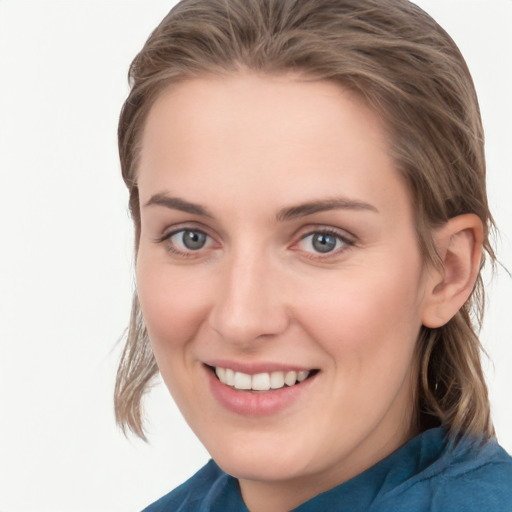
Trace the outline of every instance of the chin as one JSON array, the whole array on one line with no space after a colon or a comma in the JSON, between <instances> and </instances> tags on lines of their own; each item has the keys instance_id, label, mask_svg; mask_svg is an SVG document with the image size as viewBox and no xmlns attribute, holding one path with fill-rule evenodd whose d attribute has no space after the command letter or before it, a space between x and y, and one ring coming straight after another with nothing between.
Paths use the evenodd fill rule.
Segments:
<instances>
[{"instance_id":1,"label":"chin","mask_svg":"<svg viewBox=\"0 0 512 512\"><path fill-rule=\"evenodd\" d=\"M256 441L252 435L243 442L239 443L216 444L223 447L210 450L210 454L217 464L227 473L239 479L262 481L280 481L298 478L311 472L312 466L312 456L304 451L305 442L286 443L276 440L261 439Z\"/></svg>"},{"instance_id":2,"label":"chin","mask_svg":"<svg viewBox=\"0 0 512 512\"><path fill-rule=\"evenodd\" d=\"M227 473L241 480L247 480L264 482L293 480L304 476L308 473L307 468L297 461L293 461L283 460L274 454L274 456L241 459L240 457L222 457L213 460Z\"/></svg>"}]
</instances>

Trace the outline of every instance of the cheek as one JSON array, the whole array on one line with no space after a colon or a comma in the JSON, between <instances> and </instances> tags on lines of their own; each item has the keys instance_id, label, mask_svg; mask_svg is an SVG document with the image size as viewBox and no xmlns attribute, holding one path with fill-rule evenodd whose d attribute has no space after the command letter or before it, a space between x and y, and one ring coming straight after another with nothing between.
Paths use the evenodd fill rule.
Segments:
<instances>
[{"instance_id":1,"label":"cheek","mask_svg":"<svg viewBox=\"0 0 512 512\"><path fill-rule=\"evenodd\" d=\"M340 410L344 411L343 420L353 432L364 431L385 417L389 410L398 411L401 418L411 410L412 398L411 394L416 370L414 359L415 346L421 324L417 293L417 280L414 273L404 280L404 274L389 272L380 276L373 272L358 273L352 268L351 277L345 276L336 286L336 280L331 279L330 287L322 293L310 293L308 302L305 298L301 308L303 313L301 320L302 326L330 358L332 371L325 372L331 391L324 408L332 425L340 421ZM332 408L332 403L336 403L338 407Z\"/></svg>"},{"instance_id":2,"label":"cheek","mask_svg":"<svg viewBox=\"0 0 512 512\"><path fill-rule=\"evenodd\" d=\"M199 279L193 279L187 278L187 272L181 272L174 270L171 266L151 261L140 254L137 264L137 288L141 309L157 361L162 352L171 352L179 348L192 338L200 326L204 317L206 309L204 298L204 283Z\"/></svg>"},{"instance_id":3,"label":"cheek","mask_svg":"<svg viewBox=\"0 0 512 512\"><path fill-rule=\"evenodd\" d=\"M421 324L421 302L418 296L418 288L420 281L417 271L410 271L406 268L389 268L381 274L363 269L353 268L345 275L332 278L322 287L317 284L314 291L300 294L304 303L296 310L302 312L301 321L310 333L340 365L350 360L349 371L357 372L364 368L379 368L384 364L391 364L395 361L409 361Z\"/></svg>"}]
</instances>

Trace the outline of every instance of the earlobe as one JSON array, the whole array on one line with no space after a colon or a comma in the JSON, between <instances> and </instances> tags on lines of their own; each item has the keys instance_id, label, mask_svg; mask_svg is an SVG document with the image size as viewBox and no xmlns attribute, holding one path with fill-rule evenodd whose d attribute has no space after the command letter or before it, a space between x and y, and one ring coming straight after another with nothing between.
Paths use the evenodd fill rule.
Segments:
<instances>
[{"instance_id":1,"label":"earlobe","mask_svg":"<svg viewBox=\"0 0 512 512\"><path fill-rule=\"evenodd\" d=\"M431 269L427 286L422 318L423 325L432 328L440 327L448 322L459 310L464 304L472 292L480 267L482 253L483 235L483 224L479 217L473 214L464 214L451 219L434 233L437 248L442 264L439 268Z\"/></svg>"}]
</instances>

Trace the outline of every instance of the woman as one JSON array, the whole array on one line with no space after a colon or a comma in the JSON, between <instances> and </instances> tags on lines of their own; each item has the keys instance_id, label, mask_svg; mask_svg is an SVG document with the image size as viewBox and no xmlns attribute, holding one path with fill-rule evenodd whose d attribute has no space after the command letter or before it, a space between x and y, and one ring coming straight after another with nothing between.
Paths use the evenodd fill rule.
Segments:
<instances>
[{"instance_id":1,"label":"woman","mask_svg":"<svg viewBox=\"0 0 512 512\"><path fill-rule=\"evenodd\" d=\"M231 510L270 511L303 510L509 510L512 503L512 465L510 457L496 444L480 360L480 345L472 321L481 322L483 302L481 271L484 255L495 260L488 236L494 225L486 200L483 135L476 96L466 64L450 37L424 12L405 0L184 0L164 19L131 65L132 89L120 115L119 138L121 162L136 230L137 288L130 329L116 384L116 410L119 423L142 436L140 401L152 378L159 371L187 421L214 459L186 483L146 510Z\"/></svg>"}]
</instances>

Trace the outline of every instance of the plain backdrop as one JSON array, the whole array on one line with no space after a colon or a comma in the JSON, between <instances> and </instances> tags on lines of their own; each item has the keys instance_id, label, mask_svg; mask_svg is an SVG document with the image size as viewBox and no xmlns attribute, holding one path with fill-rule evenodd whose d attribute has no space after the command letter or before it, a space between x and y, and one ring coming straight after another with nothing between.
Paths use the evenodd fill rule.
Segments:
<instances>
[{"instance_id":1,"label":"plain backdrop","mask_svg":"<svg viewBox=\"0 0 512 512\"><path fill-rule=\"evenodd\" d=\"M127 195L120 177L116 141L116 120L127 91L126 73L130 62L149 34L174 3L169 0L0 0L0 512L122 512L135 512L183 481L207 460L208 455L181 418L163 385L156 386L147 401L149 444L124 438L114 424L112 401L114 378L133 288L132 236L127 207ZM479 94L487 138L489 197L496 219L503 232L498 254L503 265L512 270L512 30L512 2L508 0L417 0L453 36L469 63ZM501 443L512 453L512 412L509 401L512 388L512 278L500 267L490 288L486 321L482 337L493 362L487 366L496 429Z\"/></svg>"}]
</instances>

